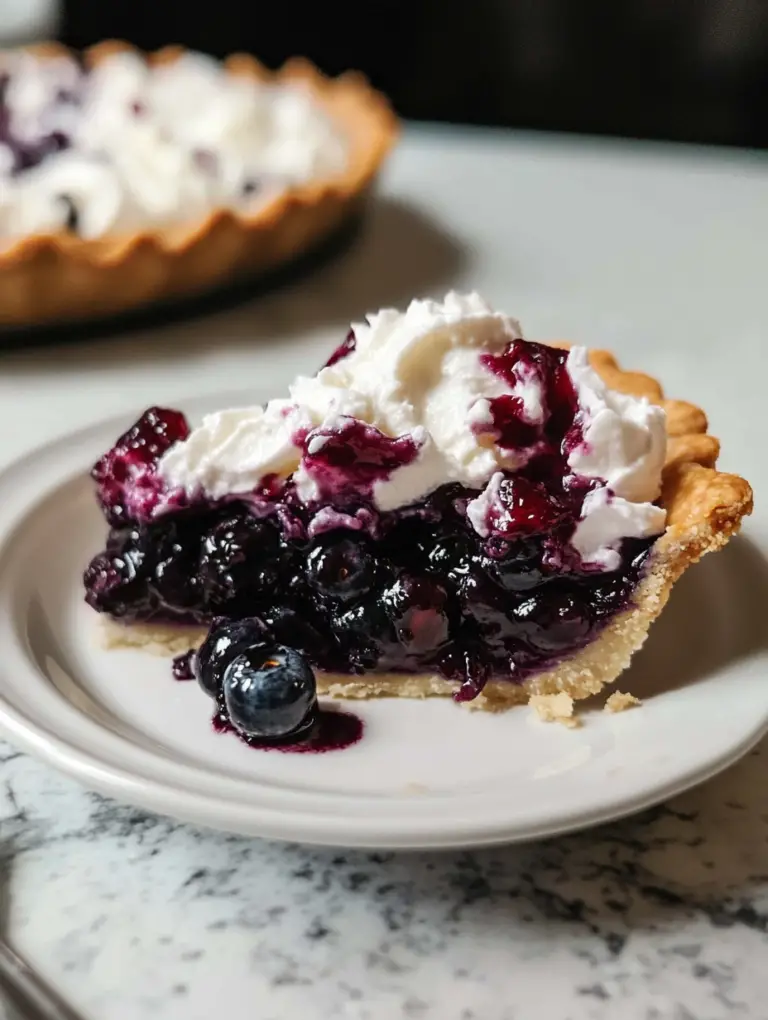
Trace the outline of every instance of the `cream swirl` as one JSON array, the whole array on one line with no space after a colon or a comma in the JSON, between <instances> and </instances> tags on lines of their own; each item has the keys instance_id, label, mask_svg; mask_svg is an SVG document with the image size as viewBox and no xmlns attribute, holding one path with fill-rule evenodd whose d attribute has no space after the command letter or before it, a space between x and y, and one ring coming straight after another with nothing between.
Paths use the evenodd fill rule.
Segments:
<instances>
[{"instance_id":1,"label":"cream swirl","mask_svg":"<svg viewBox=\"0 0 768 1020\"><path fill-rule=\"evenodd\" d=\"M334 430L353 418L392 438L409 437L418 451L415 457L376 481L371 494L377 510L388 511L414 504L448 482L481 492L468 504L468 518L479 535L489 535L488 515L499 495L500 480L527 465L541 451L537 440L515 447L503 445L492 429L493 405L500 398L513 401L523 423L535 433L548 417L546 379L521 359L508 379L492 370L487 358L502 355L517 343L525 344L518 321L492 310L478 294L448 294L443 301L414 301L403 314L388 308L353 326L354 342L344 356L313 376L296 378L286 399L270 401L265 407L231 409L207 416L186 440L168 450L159 469L169 487L213 499L253 492L267 476L293 477L299 498L312 505L319 495L306 464L305 438L312 429ZM616 566L621 538L654 536L664 528L665 512L656 505L666 448L665 411L646 400L611 391L589 365L585 348L573 348L563 363L577 400L579 439L569 447L565 468L576 478L593 480L571 541L582 560L607 570Z\"/></svg>"},{"instance_id":2,"label":"cream swirl","mask_svg":"<svg viewBox=\"0 0 768 1020\"><path fill-rule=\"evenodd\" d=\"M199 218L216 207L249 208L292 184L342 172L347 160L346 144L338 128L300 85L268 85L227 72L217 61L191 52L169 63L150 66L135 53L125 52L108 57L85 74L71 58L44 59L27 53L10 53L0 59L0 236L13 237L59 230L76 220L78 234L88 238Z\"/></svg>"}]
</instances>

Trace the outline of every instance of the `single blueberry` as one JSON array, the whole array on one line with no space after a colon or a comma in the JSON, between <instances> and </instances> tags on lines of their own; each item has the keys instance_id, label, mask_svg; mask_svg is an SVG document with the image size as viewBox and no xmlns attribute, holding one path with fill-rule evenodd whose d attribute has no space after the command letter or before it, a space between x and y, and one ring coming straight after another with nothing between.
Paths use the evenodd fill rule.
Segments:
<instances>
[{"instance_id":1,"label":"single blueberry","mask_svg":"<svg viewBox=\"0 0 768 1020\"><path fill-rule=\"evenodd\" d=\"M216 698L221 690L225 669L236 656L252 645L261 645L265 639L265 628L261 621L255 618L232 621L223 620L213 625L193 660L194 672L200 686L210 697Z\"/></svg>"},{"instance_id":2,"label":"single blueberry","mask_svg":"<svg viewBox=\"0 0 768 1020\"><path fill-rule=\"evenodd\" d=\"M382 599L363 600L342 612L331 616L331 627L342 655L346 658L349 666L355 673L374 669L380 660L399 646L392 622L383 605Z\"/></svg>"},{"instance_id":3,"label":"single blueberry","mask_svg":"<svg viewBox=\"0 0 768 1020\"><path fill-rule=\"evenodd\" d=\"M205 600L212 607L228 605L232 600L253 600L264 596L277 583L277 532L268 523L259 521L248 515L233 513L217 523L204 537L201 549L199 569Z\"/></svg>"},{"instance_id":4,"label":"single blueberry","mask_svg":"<svg viewBox=\"0 0 768 1020\"><path fill-rule=\"evenodd\" d=\"M156 558L149 584L151 592L155 594L161 603L172 609L185 608L196 608L199 603L199 584L195 570L194 545L186 543L183 536L177 541L175 534L171 534L160 538L153 545Z\"/></svg>"},{"instance_id":5,"label":"single blueberry","mask_svg":"<svg viewBox=\"0 0 768 1020\"><path fill-rule=\"evenodd\" d=\"M126 542L123 547L113 552L107 551L96 556L85 570L84 577L87 603L100 612L106 612L117 618L130 618L137 613L150 608L145 580L144 556L140 548Z\"/></svg>"},{"instance_id":6,"label":"single blueberry","mask_svg":"<svg viewBox=\"0 0 768 1020\"><path fill-rule=\"evenodd\" d=\"M382 602L394 626L398 641L410 654L425 655L433 653L446 644L449 639L448 597L445 589L431 578L404 574L382 595Z\"/></svg>"},{"instance_id":7,"label":"single blueberry","mask_svg":"<svg viewBox=\"0 0 768 1020\"><path fill-rule=\"evenodd\" d=\"M247 736L266 741L302 735L311 728L315 720L316 700L316 685L313 671L302 654L294 649L265 642L247 648L231 660L224 673L223 685L224 701L230 720L236 729Z\"/></svg>"},{"instance_id":8,"label":"single blueberry","mask_svg":"<svg viewBox=\"0 0 768 1020\"><path fill-rule=\"evenodd\" d=\"M372 559L364 543L351 538L338 538L317 546L310 551L307 561L307 574L310 584L321 594L345 600L359 596L369 590L373 581L374 571Z\"/></svg>"}]
</instances>

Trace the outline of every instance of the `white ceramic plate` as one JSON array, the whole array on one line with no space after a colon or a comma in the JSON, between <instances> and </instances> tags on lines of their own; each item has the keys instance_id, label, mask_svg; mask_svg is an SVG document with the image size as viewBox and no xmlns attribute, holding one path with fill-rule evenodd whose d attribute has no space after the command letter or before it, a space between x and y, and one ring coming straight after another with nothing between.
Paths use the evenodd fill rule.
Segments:
<instances>
[{"instance_id":1,"label":"white ceramic plate","mask_svg":"<svg viewBox=\"0 0 768 1020\"><path fill-rule=\"evenodd\" d=\"M647 645L619 686L645 697L644 707L611 717L593 706L578 731L540 722L525 708L494 716L469 712L447 701L378 701L355 706L367 726L362 742L339 753L295 755L249 749L232 736L213 733L209 700L191 683L173 682L168 661L137 652L100 650L93 640L96 617L82 601L81 570L102 544L105 528L96 508L86 470L127 423L109 422L55 441L9 468L0 478L0 724L13 742L102 793L184 820L241 833L329 845L387 848L457 847L523 840L572 830L635 811L709 777L742 755L768 729L768 688L761 608L766 603L766 570L761 554L745 537L705 561L682 582Z\"/></svg>"}]
</instances>

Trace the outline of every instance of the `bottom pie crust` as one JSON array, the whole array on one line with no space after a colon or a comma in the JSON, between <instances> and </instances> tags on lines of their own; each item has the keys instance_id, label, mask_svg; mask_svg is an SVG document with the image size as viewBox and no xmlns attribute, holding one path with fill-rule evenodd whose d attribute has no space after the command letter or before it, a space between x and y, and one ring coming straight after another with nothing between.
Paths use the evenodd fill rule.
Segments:
<instances>
[{"instance_id":1,"label":"bottom pie crust","mask_svg":"<svg viewBox=\"0 0 768 1020\"><path fill-rule=\"evenodd\" d=\"M666 408L669 441L660 502L667 511L667 528L653 546L648 571L637 587L630 606L615 617L592 643L549 669L518 684L507 680L490 680L480 695L467 706L495 712L527 701L531 695L551 695L564 691L576 701L592 696L616 680L645 641L652 623L664 608L672 588L684 571L708 552L719 550L739 530L743 518L752 511L752 489L740 476L718 472L715 467L720 443L706 433L707 421L701 409L681 401L666 400L658 383L646 375L621 371L611 353L592 350L591 362L609 385L618 390L644 396ZM458 685L436 674L372 673L361 675L330 674L317 671L318 692L333 697L359 699L386 696L417 698L452 695ZM102 644L110 648L130 647L161 655L180 654L200 644L207 631L199 628L150 624L123 625L103 617Z\"/></svg>"}]
</instances>

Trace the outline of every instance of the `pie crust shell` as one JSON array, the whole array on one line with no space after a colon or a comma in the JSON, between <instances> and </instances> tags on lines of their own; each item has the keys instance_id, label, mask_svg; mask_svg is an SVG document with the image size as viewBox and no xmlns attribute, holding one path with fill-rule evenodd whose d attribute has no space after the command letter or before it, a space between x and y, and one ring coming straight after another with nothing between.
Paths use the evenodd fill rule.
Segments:
<instances>
[{"instance_id":1,"label":"pie crust shell","mask_svg":"<svg viewBox=\"0 0 768 1020\"><path fill-rule=\"evenodd\" d=\"M228 73L274 84L300 84L340 128L348 144L347 168L337 175L294 186L250 212L219 207L202 219L86 240L65 232L28 235L0 245L0 327L12 328L100 318L161 301L199 294L224 284L282 266L312 248L349 220L361 207L398 133L397 120L384 96L373 89L362 75L352 72L331 80L302 58L291 59L277 72L269 71L253 57L236 53L222 62ZM84 51L85 65L93 65L120 51L138 52L126 43L108 40ZM152 65L176 61L185 51L180 47L169 47L143 56ZM69 54L68 49L55 43L46 43L26 48L44 58Z\"/></svg>"},{"instance_id":2,"label":"pie crust shell","mask_svg":"<svg viewBox=\"0 0 768 1020\"><path fill-rule=\"evenodd\" d=\"M686 569L707 553L720 549L739 531L743 518L753 510L752 487L741 477L716 470L720 441L707 434L707 418L702 410L690 403L665 398L660 384L649 375L622 370L611 353L601 350L590 351L591 363L611 389L647 398L666 409L668 445L660 502L667 512L666 528L653 545L648 569L634 593L631 605L612 620L592 643L555 666L518 684L505 680L490 680L479 697L466 704L471 708L496 711L528 701L532 695L554 695L562 691L577 701L596 694L619 677L648 635L649 628L665 606L673 586ZM361 676L317 673L318 691L331 697L356 698L395 696L414 698L451 695L458 685L436 674L368 673ZM157 654L179 654L200 643L205 630L148 624L123 625L103 617L102 643L109 647L138 647ZM566 348L570 345L556 342L551 345Z\"/></svg>"}]
</instances>

